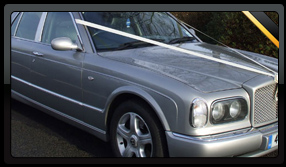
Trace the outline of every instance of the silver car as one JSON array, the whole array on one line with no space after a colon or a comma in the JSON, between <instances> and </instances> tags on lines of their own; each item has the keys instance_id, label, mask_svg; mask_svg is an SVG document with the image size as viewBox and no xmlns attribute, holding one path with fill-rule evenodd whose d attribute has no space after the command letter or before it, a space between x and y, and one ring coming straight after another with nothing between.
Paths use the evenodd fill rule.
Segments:
<instances>
[{"instance_id":1,"label":"silver car","mask_svg":"<svg viewBox=\"0 0 286 167\"><path fill-rule=\"evenodd\" d=\"M244 69L166 48L78 23L75 20L80 20L110 28L123 32L191 51L198 54L253 68L268 73L270 69L277 72L278 66L277 59L245 51L239 51L243 56L226 47L208 44L201 41L192 30L188 29L169 13L159 12L20 12L11 14L11 87L12 97L41 110L90 133L105 141L110 141L116 157L173 157L260 156L278 149L278 85L272 77Z\"/></svg>"}]
</instances>

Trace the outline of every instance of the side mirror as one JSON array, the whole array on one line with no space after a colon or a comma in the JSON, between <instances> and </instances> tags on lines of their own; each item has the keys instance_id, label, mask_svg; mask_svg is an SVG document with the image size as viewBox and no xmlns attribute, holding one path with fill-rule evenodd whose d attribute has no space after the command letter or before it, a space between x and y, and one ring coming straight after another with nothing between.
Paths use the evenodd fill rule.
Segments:
<instances>
[{"instance_id":1,"label":"side mirror","mask_svg":"<svg viewBox=\"0 0 286 167\"><path fill-rule=\"evenodd\" d=\"M58 37L60 38L56 38L51 41L51 47L55 50L64 51L71 50L76 49L74 50L82 51L82 48L78 46L79 45L73 43L71 39L67 37Z\"/></svg>"}]
</instances>

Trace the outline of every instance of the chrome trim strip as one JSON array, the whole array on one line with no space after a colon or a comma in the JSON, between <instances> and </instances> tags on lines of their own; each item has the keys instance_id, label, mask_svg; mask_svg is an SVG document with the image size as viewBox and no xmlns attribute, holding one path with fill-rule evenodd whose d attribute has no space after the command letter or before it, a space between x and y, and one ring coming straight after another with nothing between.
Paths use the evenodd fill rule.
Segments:
<instances>
[{"instance_id":1,"label":"chrome trim strip","mask_svg":"<svg viewBox=\"0 0 286 167\"><path fill-rule=\"evenodd\" d=\"M212 135L201 137L194 137L181 134L175 133L173 131L173 135L176 137L177 137L189 140L205 142L209 142L221 140L235 138L247 135L256 134L254 133L259 133L259 131L248 131L248 129L244 129L240 131L239 131L235 133L235 132L227 134L216 135Z\"/></svg>"},{"instance_id":2,"label":"chrome trim strip","mask_svg":"<svg viewBox=\"0 0 286 167\"><path fill-rule=\"evenodd\" d=\"M38 86L26 81L12 75L11 74L11 78L23 83L40 90L50 94L58 97L71 102L75 103L84 107L86 107L99 112L102 113L104 112L104 110L87 104L81 102L70 98L59 94L54 92Z\"/></svg>"},{"instance_id":3,"label":"chrome trim strip","mask_svg":"<svg viewBox=\"0 0 286 167\"><path fill-rule=\"evenodd\" d=\"M37 42L41 42L43 29L44 28L44 24L46 20L47 12L43 12L38 26L35 37L35 41Z\"/></svg>"},{"instance_id":4,"label":"chrome trim strip","mask_svg":"<svg viewBox=\"0 0 286 167\"><path fill-rule=\"evenodd\" d=\"M93 53L97 53L95 45L93 41L90 33L87 27L88 26L83 26L87 34L89 41L89 42L91 45L93 52ZM81 20L85 20L84 19L82 12L78 12L81 19Z\"/></svg>"},{"instance_id":5,"label":"chrome trim strip","mask_svg":"<svg viewBox=\"0 0 286 167\"><path fill-rule=\"evenodd\" d=\"M75 21L75 19L72 12L69 12L70 15L72 19L72 21L76 30L77 36L79 40L81 46L83 50L84 51L85 51L82 38L81 38L77 25Z\"/></svg>"},{"instance_id":6,"label":"chrome trim strip","mask_svg":"<svg viewBox=\"0 0 286 167\"><path fill-rule=\"evenodd\" d=\"M19 17L20 17L15 28L13 36L16 36L17 30L18 32L18 27L21 20L24 12L22 12L22 14L21 12L19 16L17 15Z\"/></svg>"},{"instance_id":7,"label":"chrome trim strip","mask_svg":"<svg viewBox=\"0 0 286 167\"><path fill-rule=\"evenodd\" d=\"M262 136L270 134L278 131L278 123L273 123L275 124L271 124L265 127L255 128L246 128L229 132L224 133L215 135L199 136L198 137L194 136L190 136L173 132L172 131L173 136L180 138L194 141L209 142L227 139L236 138L248 135L251 135L256 133L260 133Z\"/></svg>"},{"instance_id":8,"label":"chrome trim strip","mask_svg":"<svg viewBox=\"0 0 286 167\"><path fill-rule=\"evenodd\" d=\"M10 16L10 21L12 26L13 22L17 19L14 19L18 17L17 16L22 12L12 12ZM18 13L13 17L12 19L12 15L14 13Z\"/></svg>"},{"instance_id":9,"label":"chrome trim strip","mask_svg":"<svg viewBox=\"0 0 286 167\"><path fill-rule=\"evenodd\" d=\"M59 111L45 105L27 97L13 90L11 90L11 93L16 95L28 101L33 103L46 109L63 117L73 121L86 127L93 130L103 134L106 134L106 131L100 129L84 122L78 119L63 113Z\"/></svg>"}]
</instances>

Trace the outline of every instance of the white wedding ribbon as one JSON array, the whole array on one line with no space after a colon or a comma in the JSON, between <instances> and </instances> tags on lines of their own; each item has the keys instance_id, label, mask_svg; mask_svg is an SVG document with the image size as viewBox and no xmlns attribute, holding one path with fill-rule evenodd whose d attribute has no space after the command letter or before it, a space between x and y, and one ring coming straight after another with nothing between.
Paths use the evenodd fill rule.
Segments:
<instances>
[{"instance_id":1,"label":"white wedding ribbon","mask_svg":"<svg viewBox=\"0 0 286 167\"><path fill-rule=\"evenodd\" d=\"M276 76L274 78L276 82L276 78L278 83L278 73L262 64L248 57L235 49L234 49L230 47L215 39L199 30L188 24L181 20L177 20L181 23L188 27L193 29L202 34L213 40L219 44L221 44L221 45L226 47L239 55L258 65L271 72Z\"/></svg>"},{"instance_id":2,"label":"white wedding ribbon","mask_svg":"<svg viewBox=\"0 0 286 167\"><path fill-rule=\"evenodd\" d=\"M138 36L114 29L100 25L86 21L78 19L75 19L76 23L105 31L112 33L130 38L141 41L159 46L177 51L191 55L197 56L203 58L210 60L228 65L242 69L257 73L273 77L275 81L277 81L278 84L278 77L277 73L271 74L273 73L266 72L256 69L238 64L231 62L219 59L201 54L201 53L196 52L182 48L170 45L153 40Z\"/></svg>"}]
</instances>

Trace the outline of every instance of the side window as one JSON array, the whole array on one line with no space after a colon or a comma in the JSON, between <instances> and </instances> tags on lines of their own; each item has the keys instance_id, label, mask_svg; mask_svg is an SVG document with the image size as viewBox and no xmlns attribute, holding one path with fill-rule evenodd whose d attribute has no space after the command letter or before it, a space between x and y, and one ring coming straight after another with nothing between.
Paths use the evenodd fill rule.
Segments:
<instances>
[{"instance_id":1,"label":"side window","mask_svg":"<svg viewBox=\"0 0 286 167\"><path fill-rule=\"evenodd\" d=\"M67 37L71 39L74 43L77 43L77 33L75 28L71 17L69 13L67 12L49 12L47 16L43 31L42 36L42 42L50 44L53 39L60 37Z\"/></svg>"},{"instance_id":2,"label":"side window","mask_svg":"<svg viewBox=\"0 0 286 167\"><path fill-rule=\"evenodd\" d=\"M16 36L19 37L34 40L37 29L41 16L42 12L25 12L23 15L21 20L17 29Z\"/></svg>"},{"instance_id":3,"label":"side window","mask_svg":"<svg viewBox=\"0 0 286 167\"><path fill-rule=\"evenodd\" d=\"M17 18L15 18L12 24L11 29L11 35L13 36L15 32L16 27L18 23L20 17L20 13L19 15L18 13ZM12 16L11 14L11 18L12 20ZM13 13L12 12L12 14L13 14Z\"/></svg>"}]
</instances>

